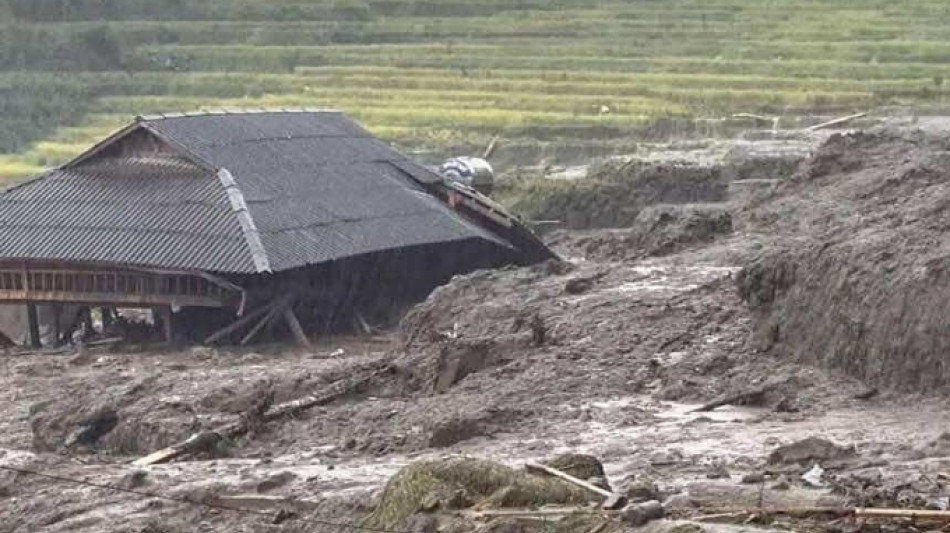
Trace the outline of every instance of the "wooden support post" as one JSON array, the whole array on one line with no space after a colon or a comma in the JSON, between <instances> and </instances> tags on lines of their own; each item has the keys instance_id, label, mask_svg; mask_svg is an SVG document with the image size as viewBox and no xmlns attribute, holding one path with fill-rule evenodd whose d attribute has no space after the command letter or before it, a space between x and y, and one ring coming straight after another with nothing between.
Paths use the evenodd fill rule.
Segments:
<instances>
[{"instance_id":1,"label":"wooden support post","mask_svg":"<svg viewBox=\"0 0 950 533\"><path fill-rule=\"evenodd\" d=\"M283 303L279 303L275 302L270 310L245 336L241 341L240 345L244 346L251 342L264 328L264 327L273 322L283 309Z\"/></svg>"},{"instance_id":2,"label":"wooden support post","mask_svg":"<svg viewBox=\"0 0 950 533\"><path fill-rule=\"evenodd\" d=\"M55 349L63 345L62 325L62 305L58 303L52 304L53 312L53 322L54 344Z\"/></svg>"},{"instance_id":3,"label":"wooden support post","mask_svg":"<svg viewBox=\"0 0 950 533\"><path fill-rule=\"evenodd\" d=\"M271 309L271 305L265 305L251 312L240 318L228 326L219 330L204 340L204 345L212 344L234 333L240 329L246 326L259 317L261 317Z\"/></svg>"},{"instance_id":4,"label":"wooden support post","mask_svg":"<svg viewBox=\"0 0 950 533\"><path fill-rule=\"evenodd\" d=\"M91 307L82 307L80 312L81 318L80 323L84 341L88 340L95 332L92 318Z\"/></svg>"},{"instance_id":5,"label":"wooden support post","mask_svg":"<svg viewBox=\"0 0 950 533\"><path fill-rule=\"evenodd\" d=\"M109 307L101 307L100 311L102 319L102 329L104 334L110 329L113 324L113 318L112 309Z\"/></svg>"},{"instance_id":6,"label":"wooden support post","mask_svg":"<svg viewBox=\"0 0 950 533\"><path fill-rule=\"evenodd\" d=\"M171 306L163 306L157 309L161 318L164 334L165 343L169 345L174 345L174 330L172 321L173 319L173 314Z\"/></svg>"},{"instance_id":7,"label":"wooden support post","mask_svg":"<svg viewBox=\"0 0 950 533\"><path fill-rule=\"evenodd\" d=\"M284 317L298 344L302 347L309 348L311 345L291 306L287 306L284 311Z\"/></svg>"},{"instance_id":8,"label":"wooden support post","mask_svg":"<svg viewBox=\"0 0 950 533\"><path fill-rule=\"evenodd\" d=\"M29 328L29 341L31 346L37 349L42 348L42 344L40 336L38 315L37 311L36 304L31 302L27 304L27 309Z\"/></svg>"}]
</instances>

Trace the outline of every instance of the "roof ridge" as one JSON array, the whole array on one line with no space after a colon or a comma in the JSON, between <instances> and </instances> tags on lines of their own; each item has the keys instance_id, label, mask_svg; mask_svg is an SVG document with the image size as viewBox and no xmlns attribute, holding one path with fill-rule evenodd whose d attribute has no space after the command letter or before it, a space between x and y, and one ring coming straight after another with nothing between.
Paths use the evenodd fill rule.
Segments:
<instances>
[{"instance_id":1,"label":"roof ridge","mask_svg":"<svg viewBox=\"0 0 950 533\"><path fill-rule=\"evenodd\" d=\"M233 211L237 218L246 242L248 246L252 261L258 273L272 273L269 258L254 220L248 208L242 192L238 186L232 174L226 168L222 168L218 171L217 176L227 196Z\"/></svg>"},{"instance_id":2,"label":"roof ridge","mask_svg":"<svg viewBox=\"0 0 950 533\"><path fill-rule=\"evenodd\" d=\"M232 115L284 114L301 113L307 113L314 114L318 113L337 114L342 114L341 110L329 108L292 107L294 108L211 108L202 110L158 113L146 115L139 115L135 117L135 122L147 122L178 118L211 116Z\"/></svg>"}]
</instances>

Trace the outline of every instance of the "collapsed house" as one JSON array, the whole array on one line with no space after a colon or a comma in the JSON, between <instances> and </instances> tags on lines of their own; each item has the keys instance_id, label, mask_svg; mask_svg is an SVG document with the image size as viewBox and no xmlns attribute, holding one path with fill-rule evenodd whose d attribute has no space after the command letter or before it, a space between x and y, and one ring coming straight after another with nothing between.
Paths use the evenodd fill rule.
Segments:
<instances>
[{"instance_id":1,"label":"collapsed house","mask_svg":"<svg viewBox=\"0 0 950 533\"><path fill-rule=\"evenodd\" d=\"M262 335L293 335L304 344L308 334L387 323L455 274L512 264L527 265L553 257L553 253L511 215L483 195L411 161L338 112L299 110L181 114L141 117L65 165L0 193L0 304L24 309L31 344L41 345L40 316L45 309L54 341L62 343L75 327L97 327L106 330L118 321L117 308L149 309L153 325L168 341L197 342L239 341L246 343Z\"/></svg>"}]
</instances>

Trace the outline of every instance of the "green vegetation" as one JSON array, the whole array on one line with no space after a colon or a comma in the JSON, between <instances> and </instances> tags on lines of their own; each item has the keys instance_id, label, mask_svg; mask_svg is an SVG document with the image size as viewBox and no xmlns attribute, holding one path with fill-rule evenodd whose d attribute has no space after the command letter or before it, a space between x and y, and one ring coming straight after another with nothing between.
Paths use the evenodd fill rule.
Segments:
<instances>
[{"instance_id":1,"label":"green vegetation","mask_svg":"<svg viewBox=\"0 0 950 533\"><path fill-rule=\"evenodd\" d=\"M447 152L473 150L501 133L507 144L547 154L548 144L586 154L596 142L628 145L631 139L686 133L708 133L715 120L739 112L794 117L810 113L837 114L884 106L943 105L950 76L950 3L942 0L480 0L17 0L0 0L0 155L0 180L17 178L68 159L136 114L224 107L332 107L342 109L380 135L407 148Z\"/></svg>"}]
</instances>

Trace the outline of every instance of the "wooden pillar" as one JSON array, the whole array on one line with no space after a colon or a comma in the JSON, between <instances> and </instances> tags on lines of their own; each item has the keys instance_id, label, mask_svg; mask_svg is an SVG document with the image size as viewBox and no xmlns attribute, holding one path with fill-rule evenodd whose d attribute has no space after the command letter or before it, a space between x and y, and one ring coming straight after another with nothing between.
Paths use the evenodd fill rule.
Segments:
<instances>
[{"instance_id":1,"label":"wooden pillar","mask_svg":"<svg viewBox=\"0 0 950 533\"><path fill-rule=\"evenodd\" d=\"M62 332L62 305L58 303L52 304L53 314L53 325L54 343L54 347L59 347L63 345Z\"/></svg>"},{"instance_id":2,"label":"wooden pillar","mask_svg":"<svg viewBox=\"0 0 950 533\"><path fill-rule=\"evenodd\" d=\"M28 321L29 327L29 337L30 345L34 348L42 348L42 345L39 328L39 322L37 310L35 303L28 303L27 306Z\"/></svg>"},{"instance_id":3,"label":"wooden pillar","mask_svg":"<svg viewBox=\"0 0 950 533\"><path fill-rule=\"evenodd\" d=\"M158 308L158 312L160 317L164 333L164 338L167 345L173 345L174 343L173 314L171 306L163 306Z\"/></svg>"},{"instance_id":4,"label":"wooden pillar","mask_svg":"<svg viewBox=\"0 0 950 533\"><path fill-rule=\"evenodd\" d=\"M113 318L112 309L109 307L101 307L100 311L102 319L102 323L103 335L110 329L113 323Z\"/></svg>"}]
</instances>

